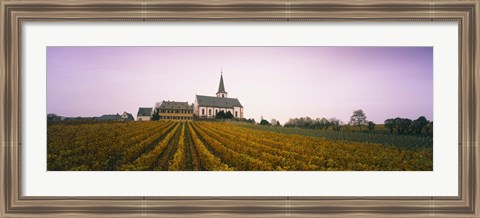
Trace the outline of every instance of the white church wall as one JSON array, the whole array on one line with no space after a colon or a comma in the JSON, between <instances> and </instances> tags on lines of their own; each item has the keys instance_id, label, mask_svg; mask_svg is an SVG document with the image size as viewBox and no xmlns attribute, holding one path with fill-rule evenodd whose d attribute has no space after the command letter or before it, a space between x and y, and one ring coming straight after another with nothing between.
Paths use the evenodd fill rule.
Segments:
<instances>
[{"instance_id":1,"label":"white church wall","mask_svg":"<svg viewBox=\"0 0 480 218\"><path fill-rule=\"evenodd\" d=\"M243 118L243 108L239 107L230 108L216 107L200 106L196 105L194 111L195 115L198 117L203 118L215 118L216 114L221 111L223 110L226 114L229 110L231 112L234 117L241 118ZM202 115L202 111L204 112Z\"/></svg>"},{"instance_id":2,"label":"white church wall","mask_svg":"<svg viewBox=\"0 0 480 218\"><path fill-rule=\"evenodd\" d=\"M233 112L234 117L241 118L243 118L241 107L234 107Z\"/></svg>"}]
</instances>

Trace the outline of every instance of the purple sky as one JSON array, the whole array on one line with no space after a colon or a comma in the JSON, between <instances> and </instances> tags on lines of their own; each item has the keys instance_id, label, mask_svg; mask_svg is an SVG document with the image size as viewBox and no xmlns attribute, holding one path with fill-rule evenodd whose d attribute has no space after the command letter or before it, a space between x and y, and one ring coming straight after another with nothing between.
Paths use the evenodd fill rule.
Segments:
<instances>
[{"instance_id":1,"label":"purple sky","mask_svg":"<svg viewBox=\"0 0 480 218\"><path fill-rule=\"evenodd\" d=\"M126 111L136 116L139 107L152 107L157 102L164 100L186 101L193 102L196 94L214 96L218 88L221 67L223 70L225 88L229 97L238 98L244 107L245 117L259 121L261 115L268 120L276 117L282 124L290 118L307 116L328 118L335 117L348 122L353 110L363 109L368 119L381 124L386 118L401 117L415 119L424 114L428 120L433 120L433 47L428 47L47 47L47 113L55 113L62 116L98 116Z\"/></svg>"}]
</instances>

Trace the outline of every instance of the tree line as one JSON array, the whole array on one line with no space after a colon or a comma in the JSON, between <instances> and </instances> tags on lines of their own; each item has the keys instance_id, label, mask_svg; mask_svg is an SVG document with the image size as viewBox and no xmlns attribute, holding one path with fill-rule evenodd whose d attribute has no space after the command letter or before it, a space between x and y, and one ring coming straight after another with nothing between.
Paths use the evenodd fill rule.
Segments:
<instances>
[{"instance_id":1,"label":"tree line","mask_svg":"<svg viewBox=\"0 0 480 218\"><path fill-rule=\"evenodd\" d=\"M414 120L406 118L390 118L384 121L384 127L389 130L390 133L415 135L419 135L423 134L432 135L433 127L433 121L427 120L423 115ZM347 124L334 117L329 119L325 118L325 117L313 119L309 117L301 117L299 118L290 118L283 126L284 127L292 128L293 127L309 129L323 129L327 130L331 128L335 131L340 131ZM369 121L362 109L354 110L349 122L347 123L349 125L358 127L361 132L364 127L366 131L371 132L376 128L376 123ZM225 112L222 110L216 114L215 119L223 119L221 120L230 119L254 124L256 123L254 119L240 119L234 118L232 113L229 111ZM277 119L272 119L270 123L262 117L262 116L258 124L263 125L282 126L280 123ZM159 120L159 103L157 103L153 114L152 115L152 120Z\"/></svg>"},{"instance_id":2,"label":"tree line","mask_svg":"<svg viewBox=\"0 0 480 218\"><path fill-rule=\"evenodd\" d=\"M389 130L390 133L403 134L417 135L426 134L431 135L433 128L433 121L428 120L423 116L421 116L415 120L413 120L406 118L391 118L384 121L384 127ZM344 122L334 117L329 119L323 117L313 119L309 117L302 117L298 118L290 118L284 125L284 127L294 127L310 129L323 129L327 130L331 128L335 131L340 131L345 124ZM374 130L377 124L372 121L367 120L365 113L361 110L354 110L349 122L348 121L348 125L357 126L361 132L364 126L369 133Z\"/></svg>"},{"instance_id":3,"label":"tree line","mask_svg":"<svg viewBox=\"0 0 480 218\"><path fill-rule=\"evenodd\" d=\"M419 135L423 133L430 135L432 134L433 126L433 121L431 121L427 120L424 116L421 116L415 120L413 120L406 118L400 118L398 117L385 120L384 124L385 128L389 129L390 133L392 133L395 131L399 134L414 134Z\"/></svg>"}]
</instances>

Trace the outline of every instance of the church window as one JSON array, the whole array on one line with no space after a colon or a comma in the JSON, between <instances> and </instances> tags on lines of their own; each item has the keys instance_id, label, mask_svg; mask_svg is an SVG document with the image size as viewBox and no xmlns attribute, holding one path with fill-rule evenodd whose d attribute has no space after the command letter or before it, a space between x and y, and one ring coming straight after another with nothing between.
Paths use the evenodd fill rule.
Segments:
<instances>
[{"instance_id":1,"label":"church window","mask_svg":"<svg viewBox=\"0 0 480 218\"><path fill-rule=\"evenodd\" d=\"M209 115L211 115L211 109L209 109Z\"/></svg>"},{"instance_id":2,"label":"church window","mask_svg":"<svg viewBox=\"0 0 480 218\"><path fill-rule=\"evenodd\" d=\"M205 109L202 109L202 115L205 115Z\"/></svg>"},{"instance_id":3,"label":"church window","mask_svg":"<svg viewBox=\"0 0 480 218\"><path fill-rule=\"evenodd\" d=\"M235 117L238 117L238 111L235 111Z\"/></svg>"}]
</instances>

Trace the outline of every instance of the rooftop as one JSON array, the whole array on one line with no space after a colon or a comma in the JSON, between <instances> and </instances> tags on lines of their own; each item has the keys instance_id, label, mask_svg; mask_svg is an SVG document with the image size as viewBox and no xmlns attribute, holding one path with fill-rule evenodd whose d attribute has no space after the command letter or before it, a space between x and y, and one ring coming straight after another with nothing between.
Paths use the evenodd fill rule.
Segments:
<instances>
[{"instance_id":1,"label":"rooftop","mask_svg":"<svg viewBox=\"0 0 480 218\"><path fill-rule=\"evenodd\" d=\"M243 107L237 98L224 98L209 96L196 95L197 102L199 106L221 107L228 108L239 107Z\"/></svg>"},{"instance_id":2,"label":"rooftop","mask_svg":"<svg viewBox=\"0 0 480 218\"><path fill-rule=\"evenodd\" d=\"M163 101L159 108L162 109L172 109L189 110L193 110L193 105L189 105L188 102L184 102L168 101Z\"/></svg>"}]
</instances>

